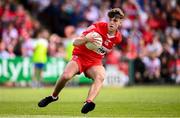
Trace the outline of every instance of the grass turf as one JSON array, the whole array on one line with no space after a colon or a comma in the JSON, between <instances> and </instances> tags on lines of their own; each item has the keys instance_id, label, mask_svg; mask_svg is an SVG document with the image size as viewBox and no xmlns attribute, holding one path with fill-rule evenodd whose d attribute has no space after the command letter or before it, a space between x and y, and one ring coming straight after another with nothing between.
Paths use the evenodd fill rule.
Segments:
<instances>
[{"instance_id":1,"label":"grass turf","mask_svg":"<svg viewBox=\"0 0 180 118\"><path fill-rule=\"evenodd\" d=\"M23 88L0 88L0 117L3 118L10 118L8 117L15 118L19 117L22 118L56 118L60 117L64 118L69 117L125 117L180 117L180 86L136 86L132 87L121 88L115 87L109 87L103 88L98 96L95 101L96 105L96 109L86 115L80 113L81 108L88 92L88 87L78 87L72 88L66 87L61 94L61 98L56 102L51 104L44 108L38 108L37 104L39 100L48 95L50 95L53 88L43 88L39 89Z\"/></svg>"}]
</instances>

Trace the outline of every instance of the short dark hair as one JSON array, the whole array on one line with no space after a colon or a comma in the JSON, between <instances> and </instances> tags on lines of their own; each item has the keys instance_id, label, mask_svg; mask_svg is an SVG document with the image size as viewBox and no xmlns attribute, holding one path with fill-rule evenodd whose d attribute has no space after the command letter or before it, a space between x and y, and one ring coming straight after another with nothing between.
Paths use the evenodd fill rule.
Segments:
<instances>
[{"instance_id":1,"label":"short dark hair","mask_svg":"<svg viewBox=\"0 0 180 118\"><path fill-rule=\"evenodd\" d=\"M114 8L110 10L109 9L108 16L110 18L115 18L113 17L117 18L124 19L125 16L123 11L119 8Z\"/></svg>"}]
</instances>

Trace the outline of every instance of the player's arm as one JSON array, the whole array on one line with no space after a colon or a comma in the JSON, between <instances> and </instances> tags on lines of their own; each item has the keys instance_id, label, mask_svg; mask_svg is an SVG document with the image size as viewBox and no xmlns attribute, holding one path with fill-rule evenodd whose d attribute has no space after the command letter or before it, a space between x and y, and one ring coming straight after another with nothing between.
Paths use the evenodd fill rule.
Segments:
<instances>
[{"instance_id":1,"label":"player's arm","mask_svg":"<svg viewBox=\"0 0 180 118\"><path fill-rule=\"evenodd\" d=\"M73 46L79 46L84 44L88 42L89 39L84 36L82 36L77 38L76 38L73 43Z\"/></svg>"},{"instance_id":2,"label":"player's arm","mask_svg":"<svg viewBox=\"0 0 180 118\"><path fill-rule=\"evenodd\" d=\"M93 42L94 40L91 35L86 35L89 33L94 31L92 30L96 28L94 27L96 26L92 25L88 27L84 33L83 31L83 34L79 37L76 38L73 43L73 46L79 46L84 44L88 42Z\"/></svg>"},{"instance_id":3,"label":"player's arm","mask_svg":"<svg viewBox=\"0 0 180 118\"><path fill-rule=\"evenodd\" d=\"M95 41L93 37L91 36L93 35L84 35L86 36L83 35L79 37L74 40L73 45L74 46L79 46L84 44L88 42L94 42Z\"/></svg>"}]
</instances>

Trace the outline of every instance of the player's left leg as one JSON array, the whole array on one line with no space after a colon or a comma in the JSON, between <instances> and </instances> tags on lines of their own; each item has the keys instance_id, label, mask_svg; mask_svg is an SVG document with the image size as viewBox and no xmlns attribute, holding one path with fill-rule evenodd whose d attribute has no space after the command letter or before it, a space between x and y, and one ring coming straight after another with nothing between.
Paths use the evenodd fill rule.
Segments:
<instances>
[{"instance_id":1,"label":"player's left leg","mask_svg":"<svg viewBox=\"0 0 180 118\"><path fill-rule=\"evenodd\" d=\"M90 68L86 71L86 73L89 77L94 79L94 81L90 88L86 101L86 102L83 107L81 111L83 113L88 113L88 112L93 110L95 107L95 103L94 105L93 101L98 94L103 84L103 83L105 76L105 70L103 66L101 65L97 65L99 66L94 66Z\"/></svg>"},{"instance_id":2,"label":"player's left leg","mask_svg":"<svg viewBox=\"0 0 180 118\"><path fill-rule=\"evenodd\" d=\"M65 86L66 83L76 74L80 71L79 68L78 62L73 60L71 60L66 66L63 73L62 74L56 84L53 92L53 95L49 96L46 97L41 100L40 101L38 104L39 107L45 107L50 103L58 100L58 96L61 91Z\"/></svg>"}]
</instances>

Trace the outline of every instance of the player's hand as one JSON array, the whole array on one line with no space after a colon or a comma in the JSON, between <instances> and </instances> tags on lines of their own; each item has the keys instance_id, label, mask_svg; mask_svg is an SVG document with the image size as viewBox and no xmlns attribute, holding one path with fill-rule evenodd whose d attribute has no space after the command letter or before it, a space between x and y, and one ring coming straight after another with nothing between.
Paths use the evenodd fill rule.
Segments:
<instances>
[{"instance_id":1,"label":"player's hand","mask_svg":"<svg viewBox=\"0 0 180 118\"><path fill-rule=\"evenodd\" d=\"M85 36L84 37L87 43L88 42L95 42L95 39L93 37L89 37Z\"/></svg>"},{"instance_id":2,"label":"player's hand","mask_svg":"<svg viewBox=\"0 0 180 118\"><path fill-rule=\"evenodd\" d=\"M84 36L84 37L87 43L88 42L93 42L91 43L95 42L95 36L93 35L94 31L91 32Z\"/></svg>"}]
</instances>

